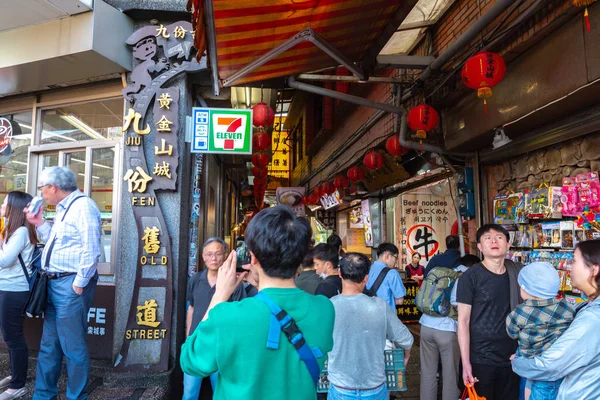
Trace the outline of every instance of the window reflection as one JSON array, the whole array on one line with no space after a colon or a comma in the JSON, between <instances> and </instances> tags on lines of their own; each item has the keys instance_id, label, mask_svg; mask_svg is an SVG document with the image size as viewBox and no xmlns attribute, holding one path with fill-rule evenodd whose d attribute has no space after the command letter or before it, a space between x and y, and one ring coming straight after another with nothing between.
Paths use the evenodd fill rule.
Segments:
<instances>
[{"instance_id":1,"label":"window reflection","mask_svg":"<svg viewBox=\"0 0 600 400\"><path fill-rule=\"evenodd\" d=\"M122 99L107 100L76 104L43 111L42 116L42 123L41 144L73 142L87 140L119 139L122 135L123 103Z\"/></svg>"}]
</instances>

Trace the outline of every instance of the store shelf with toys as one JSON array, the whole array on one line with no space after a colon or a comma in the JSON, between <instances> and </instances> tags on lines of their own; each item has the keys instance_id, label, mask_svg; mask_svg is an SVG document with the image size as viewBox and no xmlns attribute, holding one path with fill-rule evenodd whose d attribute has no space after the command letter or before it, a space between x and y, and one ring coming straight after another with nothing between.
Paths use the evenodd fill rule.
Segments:
<instances>
[{"instance_id":1,"label":"store shelf with toys","mask_svg":"<svg viewBox=\"0 0 600 400\"><path fill-rule=\"evenodd\" d=\"M510 233L511 250L506 257L525 265L537 261L551 262L558 271L561 281L559 297L563 297L574 304L586 301L585 296L571 285L570 271L574 260L573 250L580 241L596 239L600 239L600 183L597 172L583 173L574 178L563 178L563 187L553 187L543 184L537 188L523 192L509 192L494 197L494 222L503 225Z\"/></svg>"}]
</instances>

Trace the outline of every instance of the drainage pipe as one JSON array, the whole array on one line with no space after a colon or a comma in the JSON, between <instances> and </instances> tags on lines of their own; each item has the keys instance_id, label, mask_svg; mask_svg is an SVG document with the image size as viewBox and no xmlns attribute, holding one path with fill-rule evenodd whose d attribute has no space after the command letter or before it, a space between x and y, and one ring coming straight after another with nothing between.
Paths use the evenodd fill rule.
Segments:
<instances>
[{"instance_id":1,"label":"drainage pipe","mask_svg":"<svg viewBox=\"0 0 600 400\"><path fill-rule=\"evenodd\" d=\"M466 46L470 45L473 40L499 16L513 4L515 0L496 0L492 6L478 19L452 44L424 70L420 75L415 85L425 81L436 71L440 69L453 57ZM413 97L413 90L409 90L402 98L402 103Z\"/></svg>"}]
</instances>

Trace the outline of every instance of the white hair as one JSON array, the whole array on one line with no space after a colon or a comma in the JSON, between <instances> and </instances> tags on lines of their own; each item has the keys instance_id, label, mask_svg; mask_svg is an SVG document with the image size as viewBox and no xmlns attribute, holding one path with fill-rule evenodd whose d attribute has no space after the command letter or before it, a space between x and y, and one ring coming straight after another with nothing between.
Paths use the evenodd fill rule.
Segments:
<instances>
[{"instance_id":1,"label":"white hair","mask_svg":"<svg viewBox=\"0 0 600 400\"><path fill-rule=\"evenodd\" d=\"M65 192L72 192L77 190L77 183L75 173L69 169L65 167L58 167L55 166L46 168L41 172L39 180L40 185L49 185L51 184L55 186L59 189Z\"/></svg>"}]
</instances>

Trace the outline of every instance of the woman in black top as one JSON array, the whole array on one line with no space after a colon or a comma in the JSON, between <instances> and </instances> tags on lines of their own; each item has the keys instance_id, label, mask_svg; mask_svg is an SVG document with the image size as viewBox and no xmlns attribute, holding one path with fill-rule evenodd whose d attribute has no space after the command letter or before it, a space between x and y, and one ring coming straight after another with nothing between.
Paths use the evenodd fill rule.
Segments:
<instances>
[{"instance_id":1,"label":"woman in black top","mask_svg":"<svg viewBox=\"0 0 600 400\"><path fill-rule=\"evenodd\" d=\"M419 264L421 257L420 253L416 252L411 255L411 262L405 268L406 275L406 279L412 280L418 283L420 288L421 284L422 285L424 277L424 270L423 266Z\"/></svg>"}]
</instances>

